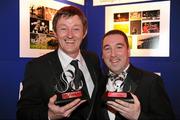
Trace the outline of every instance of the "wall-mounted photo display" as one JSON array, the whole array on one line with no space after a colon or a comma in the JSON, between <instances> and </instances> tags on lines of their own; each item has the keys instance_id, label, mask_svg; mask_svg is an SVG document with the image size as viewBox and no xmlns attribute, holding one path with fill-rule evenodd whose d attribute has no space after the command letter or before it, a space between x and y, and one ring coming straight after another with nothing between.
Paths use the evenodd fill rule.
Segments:
<instances>
[{"instance_id":1,"label":"wall-mounted photo display","mask_svg":"<svg viewBox=\"0 0 180 120\"><path fill-rule=\"evenodd\" d=\"M57 48L58 46L58 42L54 35L52 28L52 21L53 17L57 10L64 6L66 6L68 5L60 2L49 0L20 0L20 57L37 57L49 52Z\"/></svg>"},{"instance_id":2,"label":"wall-mounted photo display","mask_svg":"<svg viewBox=\"0 0 180 120\"><path fill-rule=\"evenodd\" d=\"M153 0L93 0L93 6L107 5L115 4L128 3L140 2L151 1Z\"/></svg>"},{"instance_id":3,"label":"wall-mounted photo display","mask_svg":"<svg viewBox=\"0 0 180 120\"><path fill-rule=\"evenodd\" d=\"M170 1L164 1L160 2L153 2L125 5L109 6L105 7L105 32L108 32L109 30L116 29L124 31L128 37L131 51L131 56L140 57L169 57L169 41L170 37L169 33L170 25Z\"/></svg>"}]
</instances>

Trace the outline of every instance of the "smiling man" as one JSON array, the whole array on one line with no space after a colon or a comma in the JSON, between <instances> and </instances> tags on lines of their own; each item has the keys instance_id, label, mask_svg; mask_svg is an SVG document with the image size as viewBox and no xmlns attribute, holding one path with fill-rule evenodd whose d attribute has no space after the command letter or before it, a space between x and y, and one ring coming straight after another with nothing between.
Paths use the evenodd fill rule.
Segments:
<instances>
[{"instance_id":1,"label":"smiling man","mask_svg":"<svg viewBox=\"0 0 180 120\"><path fill-rule=\"evenodd\" d=\"M40 57L34 59L27 64L24 79L22 82L23 84L23 89L21 93L21 97L17 105L17 120L45 120L49 119L52 120L56 119L75 120L95 120L93 111L97 90L97 85L100 78L101 73L98 58L96 54L85 51L80 49L81 44L87 33L87 20L83 13L78 8L71 6L67 6L69 7L64 7L57 11L53 19L53 28L57 39L59 43L59 48L56 50ZM82 93L76 88L81 88L82 84L85 89L83 92L86 93L88 99L85 100L80 97ZM70 98L63 104L59 104L60 98L62 97L63 99ZM77 71L81 73L81 77L76 79L76 75ZM67 95L66 93L61 96L61 91L69 93ZM76 61L75 63L71 61Z\"/></svg>"},{"instance_id":2,"label":"smiling man","mask_svg":"<svg viewBox=\"0 0 180 120\"><path fill-rule=\"evenodd\" d=\"M170 101L166 92L165 91L162 79L161 77L153 73L142 70L135 67L131 64L129 59L130 55L130 50L127 37L125 33L119 30L111 30L104 35L102 42L102 57L106 65L109 69L105 79L105 83L102 83L101 89L105 92L109 91L115 94L120 91L116 91L116 82L119 81L117 85L123 87L121 93L127 92L132 94L133 102L124 101L127 99L121 99L117 96L112 96L116 98L105 101L105 105L103 100L100 105L100 109L98 113L99 119L106 120L171 120L175 119L173 111L171 107Z\"/></svg>"}]
</instances>

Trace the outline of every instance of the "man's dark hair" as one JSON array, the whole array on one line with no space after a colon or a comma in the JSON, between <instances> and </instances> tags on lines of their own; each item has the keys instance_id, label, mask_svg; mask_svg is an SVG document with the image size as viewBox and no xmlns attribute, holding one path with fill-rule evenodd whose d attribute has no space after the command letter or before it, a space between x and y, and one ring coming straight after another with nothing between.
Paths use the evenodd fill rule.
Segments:
<instances>
[{"instance_id":1,"label":"man's dark hair","mask_svg":"<svg viewBox=\"0 0 180 120\"><path fill-rule=\"evenodd\" d=\"M103 43L104 38L107 36L116 34L121 35L124 37L125 42L127 46L128 49L129 47L129 45L127 36L123 31L119 30L112 30L108 31L103 37L102 42Z\"/></svg>"},{"instance_id":2,"label":"man's dark hair","mask_svg":"<svg viewBox=\"0 0 180 120\"><path fill-rule=\"evenodd\" d=\"M63 17L67 17L68 18L76 15L79 16L80 20L81 19L83 25L83 29L84 33L86 32L87 28L87 19L83 13L79 8L72 6L67 6L65 7L64 7L58 10L55 15L52 22L53 26L53 29L55 33L56 31L56 26L59 18Z\"/></svg>"}]
</instances>

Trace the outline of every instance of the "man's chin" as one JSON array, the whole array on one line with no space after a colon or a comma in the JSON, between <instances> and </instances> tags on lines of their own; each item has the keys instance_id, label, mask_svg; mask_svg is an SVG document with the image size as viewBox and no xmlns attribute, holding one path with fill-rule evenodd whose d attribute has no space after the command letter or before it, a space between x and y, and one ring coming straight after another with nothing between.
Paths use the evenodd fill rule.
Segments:
<instances>
[{"instance_id":1,"label":"man's chin","mask_svg":"<svg viewBox=\"0 0 180 120\"><path fill-rule=\"evenodd\" d=\"M118 66L114 67L111 67L111 71L115 73L118 73L120 70L116 67Z\"/></svg>"},{"instance_id":2,"label":"man's chin","mask_svg":"<svg viewBox=\"0 0 180 120\"><path fill-rule=\"evenodd\" d=\"M76 56L80 53L78 52L80 51L74 50L70 49L72 50L67 50L64 52L72 57L71 55Z\"/></svg>"}]
</instances>

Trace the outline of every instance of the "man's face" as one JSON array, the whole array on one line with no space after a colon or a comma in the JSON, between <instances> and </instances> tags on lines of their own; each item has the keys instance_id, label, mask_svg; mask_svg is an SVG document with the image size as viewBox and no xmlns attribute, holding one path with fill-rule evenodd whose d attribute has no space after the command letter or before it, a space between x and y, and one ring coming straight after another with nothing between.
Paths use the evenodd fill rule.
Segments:
<instances>
[{"instance_id":1,"label":"man's face","mask_svg":"<svg viewBox=\"0 0 180 120\"><path fill-rule=\"evenodd\" d=\"M82 22L78 16L76 14L75 16L69 17L63 17L59 18L59 19L56 26L56 36L59 42L59 45L60 49L70 56L74 58L78 55L81 43L86 34L86 33L84 34L83 30L83 26Z\"/></svg>"},{"instance_id":2,"label":"man's face","mask_svg":"<svg viewBox=\"0 0 180 120\"><path fill-rule=\"evenodd\" d=\"M124 37L118 34L112 34L114 35L109 35L104 38L102 48L102 57L105 63L109 69L113 72L117 74L121 73L127 66L129 63L129 61L130 51L125 42Z\"/></svg>"}]
</instances>

